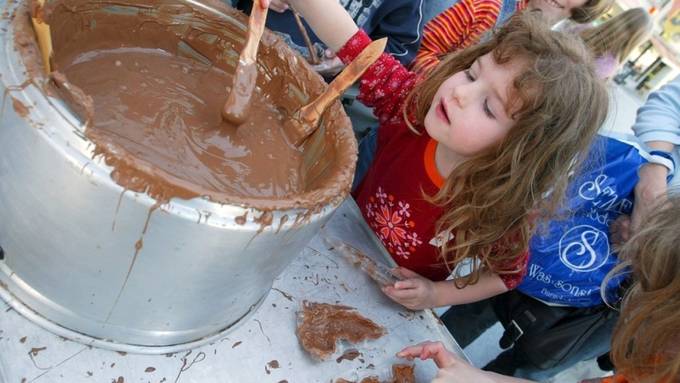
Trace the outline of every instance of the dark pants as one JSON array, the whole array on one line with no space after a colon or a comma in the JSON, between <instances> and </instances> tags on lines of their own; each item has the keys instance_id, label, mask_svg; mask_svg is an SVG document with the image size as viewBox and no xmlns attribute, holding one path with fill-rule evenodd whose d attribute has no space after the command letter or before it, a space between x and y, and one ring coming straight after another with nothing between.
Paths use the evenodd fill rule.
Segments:
<instances>
[{"instance_id":1,"label":"dark pants","mask_svg":"<svg viewBox=\"0 0 680 383\"><path fill-rule=\"evenodd\" d=\"M616 316L597 330L586 341L579 350L568 356L565 360L555 367L543 370L536 367L528 361L521 350L515 347L505 350L482 369L507 375L540 381L548 379L581 361L593 359L609 351L611 340L611 334L616 323ZM491 298L478 302L457 306L453 306L445 312L441 319L459 344L463 348L470 344L485 331L499 321L493 309Z\"/></svg>"},{"instance_id":2,"label":"dark pants","mask_svg":"<svg viewBox=\"0 0 680 383\"><path fill-rule=\"evenodd\" d=\"M369 128L366 134L359 142L358 158L355 173L354 180L352 186L352 191L356 190L366 175L374 159L377 147L377 141L378 131L377 126L373 128Z\"/></svg>"}]
</instances>

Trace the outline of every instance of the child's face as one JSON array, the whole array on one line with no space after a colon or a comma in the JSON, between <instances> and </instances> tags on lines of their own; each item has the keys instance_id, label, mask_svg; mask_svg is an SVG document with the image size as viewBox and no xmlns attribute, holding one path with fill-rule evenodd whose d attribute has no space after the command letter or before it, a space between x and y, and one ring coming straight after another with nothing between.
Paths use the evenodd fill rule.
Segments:
<instances>
[{"instance_id":1,"label":"child's face","mask_svg":"<svg viewBox=\"0 0 680 383\"><path fill-rule=\"evenodd\" d=\"M528 6L529 10L538 9L542 11L542 16L548 20L552 25L564 19L570 18L574 9L585 5L587 0L530 0Z\"/></svg>"},{"instance_id":2,"label":"child's face","mask_svg":"<svg viewBox=\"0 0 680 383\"><path fill-rule=\"evenodd\" d=\"M514 60L498 66L490 53L478 58L469 69L456 73L447 79L438 89L424 121L425 129L431 137L458 155L464 157L472 156L500 142L507 134L515 122L511 117L511 110L507 106L513 104L512 82L519 74L523 66L521 60Z\"/></svg>"}]
</instances>

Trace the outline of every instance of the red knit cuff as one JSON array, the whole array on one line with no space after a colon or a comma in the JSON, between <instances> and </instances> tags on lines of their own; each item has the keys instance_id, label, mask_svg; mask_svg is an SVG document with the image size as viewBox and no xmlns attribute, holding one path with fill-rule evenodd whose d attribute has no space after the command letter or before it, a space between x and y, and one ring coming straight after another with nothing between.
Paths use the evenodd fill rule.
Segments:
<instances>
[{"instance_id":1,"label":"red knit cuff","mask_svg":"<svg viewBox=\"0 0 680 383\"><path fill-rule=\"evenodd\" d=\"M521 282L522 278L515 274L500 274L499 276L503 283L504 283L508 290L512 290L516 288Z\"/></svg>"},{"instance_id":2,"label":"red knit cuff","mask_svg":"<svg viewBox=\"0 0 680 383\"><path fill-rule=\"evenodd\" d=\"M347 64L354 60L372 41L365 31L361 29L359 29L343 46L337 53L337 57L338 57L346 64Z\"/></svg>"},{"instance_id":3,"label":"red knit cuff","mask_svg":"<svg viewBox=\"0 0 680 383\"><path fill-rule=\"evenodd\" d=\"M507 274L499 274L500 278L509 290L515 289L523 280L527 272L529 260L530 253L526 250L522 255L520 259L520 265L521 269L517 273Z\"/></svg>"}]
</instances>

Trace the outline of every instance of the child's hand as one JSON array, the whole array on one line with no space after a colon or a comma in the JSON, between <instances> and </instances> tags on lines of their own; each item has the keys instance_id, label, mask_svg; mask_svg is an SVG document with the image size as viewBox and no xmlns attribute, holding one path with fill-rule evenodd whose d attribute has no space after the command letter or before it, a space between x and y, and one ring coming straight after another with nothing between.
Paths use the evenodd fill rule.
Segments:
<instances>
[{"instance_id":1,"label":"child's hand","mask_svg":"<svg viewBox=\"0 0 680 383\"><path fill-rule=\"evenodd\" d=\"M432 359L439 368L445 368L451 366L457 362L458 362L458 358L453 353L446 349L441 342L435 342L427 341L419 344L407 347L397 353L397 357L404 358L411 360L419 357L421 360Z\"/></svg>"},{"instance_id":2,"label":"child's hand","mask_svg":"<svg viewBox=\"0 0 680 383\"><path fill-rule=\"evenodd\" d=\"M480 383L489 383L514 381L513 378L506 380L501 375L494 375L502 379L496 380L494 376L473 366L445 348L441 342L432 342L428 341L416 345L407 347L397 353L397 357L405 358L412 360L419 357L421 360L432 359L439 369L435 378L431 383L467 383L471 382Z\"/></svg>"},{"instance_id":3,"label":"child's hand","mask_svg":"<svg viewBox=\"0 0 680 383\"><path fill-rule=\"evenodd\" d=\"M324 57L319 65L314 65L313 68L315 71L323 76L327 76L329 77L334 76L341 72L345 65L333 52L327 49L324 53Z\"/></svg>"},{"instance_id":4,"label":"child's hand","mask_svg":"<svg viewBox=\"0 0 680 383\"><path fill-rule=\"evenodd\" d=\"M410 270L402 267L398 267L393 270L394 275L400 276L402 280L397 282L392 286L388 286L382 287L382 290L389 298L411 310L418 310L435 307L435 283L429 279L425 278Z\"/></svg>"},{"instance_id":5,"label":"child's hand","mask_svg":"<svg viewBox=\"0 0 680 383\"><path fill-rule=\"evenodd\" d=\"M262 7L265 8L269 7L271 9L279 13L283 13L289 9L289 6L286 0L259 0Z\"/></svg>"}]
</instances>

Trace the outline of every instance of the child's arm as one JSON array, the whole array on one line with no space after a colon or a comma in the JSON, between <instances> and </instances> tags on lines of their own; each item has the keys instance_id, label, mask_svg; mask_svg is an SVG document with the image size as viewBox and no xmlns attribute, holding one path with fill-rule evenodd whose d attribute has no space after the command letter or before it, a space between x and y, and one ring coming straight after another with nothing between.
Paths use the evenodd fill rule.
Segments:
<instances>
[{"instance_id":1,"label":"child's arm","mask_svg":"<svg viewBox=\"0 0 680 383\"><path fill-rule=\"evenodd\" d=\"M416 84L417 75L409 71L394 58L387 54L383 54L364 74L361 79L358 99L368 106L374 108L374 112L381 123L402 119L402 106L407 96ZM336 0L288 0L305 18L316 34L329 48L336 52L338 56L344 63L348 63L355 59L371 41L364 31L359 30L349 14Z\"/></svg>"},{"instance_id":2,"label":"child's arm","mask_svg":"<svg viewBox=\"0 0 680 383\"><path fill-rule=\"evenodd\" d=\"M465 43L469 36L483 30L490 30L496 22L488 17L488 9L480 13L473 0L462 0L438 15L425 25L421 46L414 61L412 70L421 74L427 73L437 66L445 54L466 48Z\"/></svg>"},{"instance_id":3,"label":"child's arm","mask_svg":"<svg viewBox=\"0 0 680 383\"><path fill-rule=\"evenodd\" d=\"M486 272L480 274L480 279L476 284L467 286L461 289L457 288L453 280L434 282L410 270L400 267L394 272L404 279L391 286L382 287L383 292L394 301L410 309L415 310L444 306L465 304L480 301L503 293L508 291L508 287L498 274Z\"/></svg>"},{"instance_id":4,"label":"child's arm","mask_svg":"<svg viewBox=\"0 0 680 383\"><path fill-rule=\"evenodd\" d=\"M333 51L337 52L359 29L351 17L340 3L336 0L287 0L305 19L316 35Z\"/></svg>"}]
</instances>

